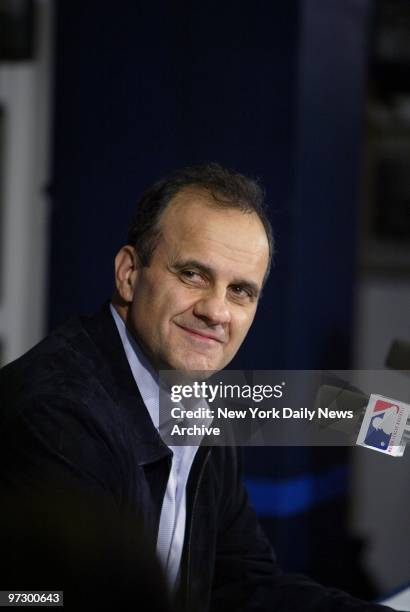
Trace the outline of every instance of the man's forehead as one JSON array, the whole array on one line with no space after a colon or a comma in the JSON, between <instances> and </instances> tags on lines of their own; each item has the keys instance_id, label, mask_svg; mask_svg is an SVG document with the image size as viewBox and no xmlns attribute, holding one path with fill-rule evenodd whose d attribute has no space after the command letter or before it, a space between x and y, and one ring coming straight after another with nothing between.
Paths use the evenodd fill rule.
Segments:
<instances>
[{"instance_id":1,"label":"man's forehead","mask_svg":"<svg viewBox=\"0 0 410 612\"><path fill-rule=\"evenodd\" d=\"M261 283L266 271L269 249L265 231L259 217L254 213L248 213L236 208L218 207L210 203L206 195L185 192L182 198L173 202L165 213L161 227L162 247L166 250L170 265L183 263L187 261L197 261L215 272L222 271L233 278L245 275L250 279Z\"/></svg>"},{"instance_id":2,"label":"man's forehead","mask_svg":"<svg viewBox=\"0 0 410 612\"><path fill-rule=\"evenodd\" d=\"M162 219L163 220L186 213L192 208L194 209L200 206L212 209L217 208L216 200L212 193L204 188L193 186L185 186L178 191L171 199L163 212Z\"/></svg>"},{"instance_id":3,"label":"man's forehead","mask_svg":"<svg viewBox=\"0 0 410 612\"><path fill-rule=\"evenodd\" d=\"M240 225L243 231L259 232L267 239L262 222L256 212L242 209L239 205L225 201L222 196L219 198L203 188L190 186L182 189L172 198L162 215L160 222L161 230L168 225L172 225L174 230L182 227L193 226L200 226L205 231L211 231L220 227L225 230L227 224L234 226Z\"/></svg>"}]
</instances>

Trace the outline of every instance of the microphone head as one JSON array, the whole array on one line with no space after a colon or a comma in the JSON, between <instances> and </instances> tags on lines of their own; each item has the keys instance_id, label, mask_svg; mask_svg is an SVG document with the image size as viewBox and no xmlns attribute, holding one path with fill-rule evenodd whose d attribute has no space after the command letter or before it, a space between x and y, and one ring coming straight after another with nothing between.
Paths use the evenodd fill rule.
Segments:
<instances>
[{"instance_id":1,"label":"microphone head","mask_svg":"<svg viewBox=\"0 0 410 612\"><path fill-rule=\"evenodd\" d=\"M369 397L365 394L357 390L352 390L348 388L343 388L331 385L322 385L319 389L315 401L315 408L319 407L342 411L351 410L355 413L363 411L369 401Z\"/></svg>"},{"instance_id":2,"label":"microphone head","mask_svg":"<svg viewBox=\"0 0 410 612\"><path fill-rule=\"evenodd\" d=\"M410 341L398 340L397 339L393 341L386 359L386 366L392 369L399 370L407 370L410 375Z\"/></svg>"},{"instance_id":3,"label":"microphone head","mask_svg":"<svg viewBox=\"0 0 410 612\"><path fill-rule=\"evenodd\" d=\"M323 421L318 418L317 422L320 427L325 429L330 428L343 433L349 437L351 443L354 444L369 400L369 396L357 390L329 385L322 385L318 391L315 400L315 407L316 415L319 408L331 410L340 415L349 411L353 411L353 418L348 419L337 416L333 418L328 418Z\"/></svg>"}]
</instances>

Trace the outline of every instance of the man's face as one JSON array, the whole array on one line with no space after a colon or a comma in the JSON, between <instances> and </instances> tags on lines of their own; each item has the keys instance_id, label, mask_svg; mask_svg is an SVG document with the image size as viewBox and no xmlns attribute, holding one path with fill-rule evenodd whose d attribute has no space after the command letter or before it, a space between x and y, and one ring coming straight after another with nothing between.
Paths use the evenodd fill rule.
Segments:
<instances>
[{"instance_id":1,"label":"man's face","mask_svg":"<svg viewBox=\"0 0 410 612\"><path fill-rule=\"evenodd\" d=\"M161 235L149 265L144 267L136 263L128 273L129 294L126 314L127 324L156 369L201 370L220 370L230 362L238 350L252 323L268 262L269 248L265 230L256 213L244 213L236 209L224 209L212 207L209 195L197 189L187 188L177 194L163 213L160 223ZM128 248L128 258L137 257L130 247L124 247L120 254Z\"/></svg>"}]
</instances>

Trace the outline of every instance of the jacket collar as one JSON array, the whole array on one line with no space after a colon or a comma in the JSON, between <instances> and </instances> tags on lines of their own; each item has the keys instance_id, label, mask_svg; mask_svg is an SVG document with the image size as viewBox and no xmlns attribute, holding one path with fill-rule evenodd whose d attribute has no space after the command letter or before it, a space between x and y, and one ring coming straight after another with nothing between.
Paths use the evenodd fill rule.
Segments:
<instances>
[{"instance_id":1,"label":"jacket collar","mask_svg":"<svg viewBox=\"0 0 410 612\"><path fill-rule=\"evenodd\" d=\"M136 432L136 452L139 465L149 464L172 455L172 451L165 445L153 424L148 412L145 406L127 360L121 340L107 301L94 316L80 319L83 333L76 337L75 342L84 344L80 349L89 353L91 358L95 363L95 367L99 380L111 397L116 406L122 413Z\"/></svg>"}]
</instances>

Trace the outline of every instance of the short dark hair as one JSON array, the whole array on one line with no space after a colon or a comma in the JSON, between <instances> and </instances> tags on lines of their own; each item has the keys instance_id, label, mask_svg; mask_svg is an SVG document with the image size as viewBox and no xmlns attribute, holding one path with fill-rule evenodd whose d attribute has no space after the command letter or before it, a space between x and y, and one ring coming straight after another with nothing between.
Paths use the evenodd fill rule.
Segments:
<instances>
[{"instance_id":1,"label":"short dark hair","mask_svg":"<svg viewBox=\"0 0 410 612\"><path fill-rule=\"evenodd\" d=\"M176 194L185 188L192 187L207 191L213 200L216 207L238 209L245 213L256 213L260 219L265 230L269 246L269 256L268 265L264 280L266 280L270 270L274 251L272 227L267 215L264 190L257 181L235 171L226 168L217 163L205 163L199 165L186 167L176 171L155 183L145 191L138 202L136 214L130 227L128 235L128 243L135 248L143 266L148 266L160 236L160 222L162 214Z\"/></svg>"}]
</instances>

